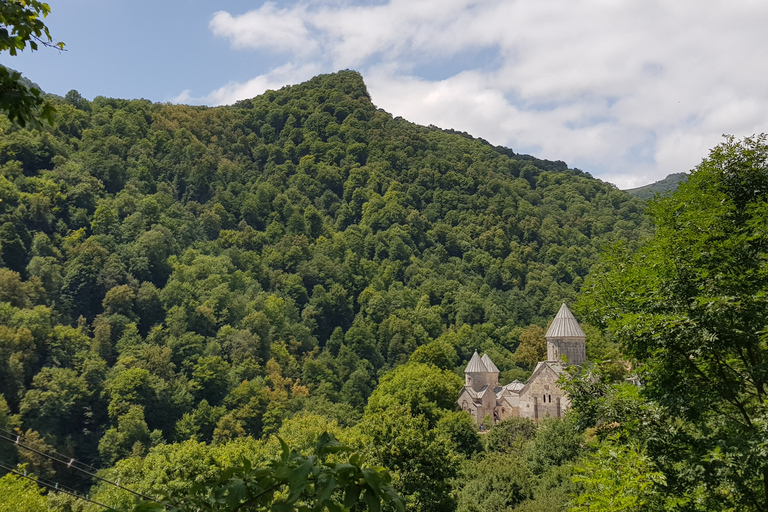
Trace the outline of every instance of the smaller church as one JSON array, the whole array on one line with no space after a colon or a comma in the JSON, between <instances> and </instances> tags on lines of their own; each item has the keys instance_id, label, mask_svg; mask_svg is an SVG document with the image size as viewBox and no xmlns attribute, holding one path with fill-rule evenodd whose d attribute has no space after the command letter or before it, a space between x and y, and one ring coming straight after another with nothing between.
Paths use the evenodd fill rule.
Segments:
<instances>
[{"instance_id":1,"label":"smaller church","mask_svg":"<svg viewBox=\"0 0 768 512\"><path fill-rule=\"evenodd\" d=\"M481 357L475 351L465 370L465 385L462 389L458 402L461 409L469 412L480 425L487 414L495 423L511 416L525 417L535 420L546 417L562 417L569 406L568 396L558 387L557 382L566 365L571 364L580 365L586 363L585 333L564 302L545 335L547 343L547 361L539 362L526 384L516 381L504 386L499 385L499 370L486 353Z\"/></svg>"}]
</instances>

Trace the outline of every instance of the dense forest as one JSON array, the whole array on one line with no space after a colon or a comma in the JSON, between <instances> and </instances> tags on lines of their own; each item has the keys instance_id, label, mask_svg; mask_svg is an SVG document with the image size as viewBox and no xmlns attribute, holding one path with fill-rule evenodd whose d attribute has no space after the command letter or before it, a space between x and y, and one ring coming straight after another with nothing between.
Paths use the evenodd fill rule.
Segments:
<instances>
[{"instance_id":1,"label":"dense forest","mask_svg":"<svg viewBox=\"0 0 768 512\"><path fill-rule=\"evenodd\" d=\"M573 304L601 250L619 243L633 248L653 233L644 202L565 164L517 154L462 133L415 125L375 108L359 73L345 70L222 108L193 107L98 97L89 102L75 91L51 100L57 109L55 125L26 130L4 117L0 125L0 432L20 434L42 453L55 452L105 470L101 474L148 495L182 493L212 479L241 456L264 461L280 452L275 433L298 450L309 450L326 430L392 473L394 488L405 497L408 511L565 510L578 484L571 481L571 464L588 448L576 419L535 424L511 420L480 439L469 416L455 410L464 367L475 349L489 354L502 371L502 383L525 379L542 355L543 329L564 301ZM112 506L129 506L130 494L89 480L40 456L0 440L0 461L91 495ZM586 325L589 358L599 360L618 356L616 347L598 328ZM91 506L53 492L42 499L54 511ZM31 486L9 475L0 484L23 490Z\"/></svg>"}]
</instances>

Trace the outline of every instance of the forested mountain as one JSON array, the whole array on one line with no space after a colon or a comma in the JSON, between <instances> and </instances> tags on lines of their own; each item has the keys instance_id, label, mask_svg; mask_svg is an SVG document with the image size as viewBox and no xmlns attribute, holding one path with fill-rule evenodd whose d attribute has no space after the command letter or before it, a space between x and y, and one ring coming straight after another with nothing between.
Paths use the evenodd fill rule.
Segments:
<instances>
[{"instance_id":1,"label":"forested mountain","mask_svg":"<svg viewBox=\"0 0 768 512\"><path fill-rule=\"evenodd\" d=\"M688 173L681 172L668 175L667 177L651 184L631 189L627 189L626 192L631 195L643 199L652 199L657 193L663 195L667 193L672 192L677 189L680 184L688 180Z\"/></svg>"},{"instance_id":2,"label":"forested mountain","mask_svg":"<svg viewBox=\"0 0 768 512\"><path fill-rule=\"evenodd\" d=\"M507 381L528 376L529 360L512 356L531 325L544 327L563 301L573 302L601 247L619 240L634 242L650 232L643 201L563 164L523 156L460 133L416 125L376 109L359 74L345 70L222 108L193 107L98 97L89 102L74 91L58 102L56 126L30 132L0 118L0 429L18 428L41 443L95 465L134 464L130 456L166 453L174 443L218 463L231 457L194 442L230 446L226 441L251 435L255 439L317 417L342 429L364 422L372 458L399 472L429 473L397 464L378 442L392 433L386 422L409 421L409 427L423 433L418 450L437 446L438 424L451 415L462 367L476 349L489 353ZM451 510L450 486L426 497L402 484L412 510ZM419 412L419 401L392 398L413 383L438 412ZM82 486L67 474L20 453L34 470ZM377 424L370 418L392 406L406 411ZM0 444L0 455L7 463L18 455ZM407 384L382 391L400 378ZM367 403L375 389L380 399Z\"/></svg>"}]
</instances>

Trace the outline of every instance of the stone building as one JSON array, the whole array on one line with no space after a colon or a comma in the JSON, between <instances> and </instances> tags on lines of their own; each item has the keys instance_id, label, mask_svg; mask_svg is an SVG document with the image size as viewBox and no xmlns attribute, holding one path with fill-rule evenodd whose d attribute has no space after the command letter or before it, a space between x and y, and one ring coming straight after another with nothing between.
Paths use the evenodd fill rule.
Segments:
<instances>
[{"instance_id":1,"label":"stone building","mask_svg":"<svg viewBox=\"0 0 768 512\"><path fill-rule=\"evenodd\" d=\"M461 391L458 403L461 409L469 412L480 425L487 415L494 422L513 416L527 417L536 420L546 417L562 417L569 405L568 396L557 386L557 380L567 364L584 364L586 360L585 339L587 337L564 302L545 335L547 342L547 360L538 363L531 376L525 384L518 381L502 386L498 383L499 371L486 353L481 357L475 352L465 370L465 385Z\"/></svg>"}]
</instances>

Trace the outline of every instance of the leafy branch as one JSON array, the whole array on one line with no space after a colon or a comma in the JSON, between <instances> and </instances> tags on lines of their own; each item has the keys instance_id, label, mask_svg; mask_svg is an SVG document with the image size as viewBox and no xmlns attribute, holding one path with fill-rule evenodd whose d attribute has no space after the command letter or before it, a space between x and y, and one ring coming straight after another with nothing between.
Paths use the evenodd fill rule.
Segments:
<instances>
[{"instance_id":1,"label":"leafy branch","mask_svg":"<svg viewBox=\"0 0 768 512\"><path fill-rule=\"evenodd\" d=\"M133 512L180 512L190 510L216 512L267 511L276 512L338 512L363 511L380 512L383 503L389 504L400 512L404 512L404 501L391 487L391 477L386 469L379 467L367 467L362 456L351 453L347 462L330 462L327 456L344 452L350 452L350 448L340 443L328 432L320 436L313 455L305 456L292 451L280 437L281 457L263 467L253 467L249 460L243 459L239 465L225 470L213 485L196 485L187 496L166 496L156 502L140 502L133 508Z\"/></svg>"}]
</instances>

